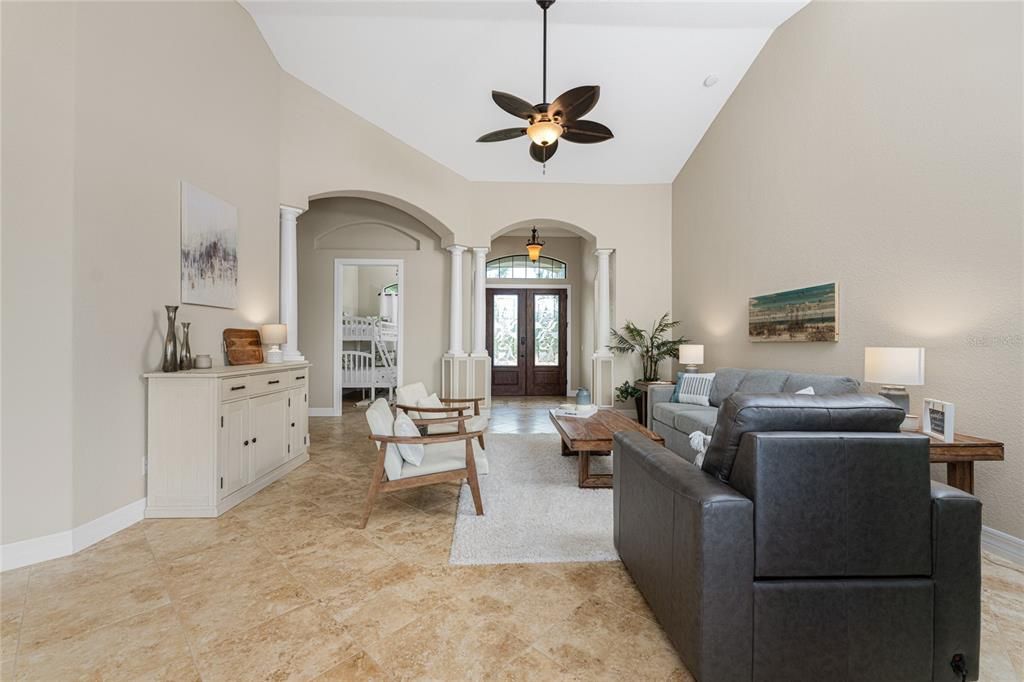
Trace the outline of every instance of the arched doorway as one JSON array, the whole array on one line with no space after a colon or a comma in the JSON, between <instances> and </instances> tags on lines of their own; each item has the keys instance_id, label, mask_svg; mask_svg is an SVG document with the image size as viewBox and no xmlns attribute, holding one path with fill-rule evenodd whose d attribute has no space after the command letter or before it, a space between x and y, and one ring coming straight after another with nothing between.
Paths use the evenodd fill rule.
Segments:
<instances>
[{"instance_id":1,"label":"arched doorway","mask_svg":"<svg viewBox=\"0 0 1024 682\"><path fill-rule=\"evenodd\" d=\"M593 359L600 342L599 325L600 271L596 238L584 228L561 220L540 217L507 224L492 234L487 257L486 280L486 340L491 362L492 395L573 395L577 387L586 386L598 397L600 404L611 404L611 393L602 386L596 386ZM537 261L528 261L526 244L535 226L544 245ZM610 353L601 354L610 366Z\"/></svg>"},{"instance_id":2,"label":"arched doorway","mask_svg":"<svg viewBox=\"0 0 1024 682\"><path fill-rule=\"evenodd\" d=\"M447 285L444 243L453 239L453 233L428 213L400 199L373 192L350 190L320 193L310 198L309 208L296 220L295 270L296 308L303 313L295 320L307 359L312 362L310 394L312 416L338 416L345 401L355 398L393 395L393 389L407 380L436 384L439 378L446 312L444 295L437 293ZM364 322L367 330L380 330L380 340L370 337L361 341L346 338L344 322ZM407 272L415 276L418 286L400 286ZM410 332L416 333L412 343L404 343ZM399 292L384 290L398 282ZM282 262L282 292L285 284L285 268ZM386 307L382 297L391 298Z\"/></svg>"}]
</instances>

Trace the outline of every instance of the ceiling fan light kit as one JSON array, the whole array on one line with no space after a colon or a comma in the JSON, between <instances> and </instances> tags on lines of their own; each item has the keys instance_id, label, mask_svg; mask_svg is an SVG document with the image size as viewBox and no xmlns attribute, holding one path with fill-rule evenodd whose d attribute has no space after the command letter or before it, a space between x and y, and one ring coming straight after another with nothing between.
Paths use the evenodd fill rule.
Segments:
<instances>
[{"instance_id":1,"label":"ceiling fan light kit","mask_svg":"<svg viewBox=\"0 0 1024 682\"><path fill-rule=\"evenodd\" d=\"M516 96L499 91L492 91L492 99L504 111L529 122L528 127L508 128L491 132L479 137L476 142L494 142L515 139L525 135L531 140L530 155L535 161L544 164L556 153L560 138L578 144L591 144L605 141L613 137L612 131L601 123L581 119L595 107L600 95L600 86L582 86L574 88L557 97L554 102L548 104L546 95L547 73L547 10L553 5L555 0L536 0L543 11L543 41L542 102L534 105Z\"/></svg>"}]
</instances>

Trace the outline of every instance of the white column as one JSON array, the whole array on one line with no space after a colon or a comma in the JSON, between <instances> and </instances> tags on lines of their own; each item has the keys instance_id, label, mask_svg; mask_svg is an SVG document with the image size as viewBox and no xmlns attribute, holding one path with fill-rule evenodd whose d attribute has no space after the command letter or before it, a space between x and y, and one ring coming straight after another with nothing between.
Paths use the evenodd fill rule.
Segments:
<instances>
[{"instance_id":1,"label":"white column","mask_svg":"<svg viewBox=\"0 0 1024 682\"><path fill-rule=\"evenodd\" d=\"M463 348L462 310L463 306L462 285L463 280L462 271L462 256L467 247L453 245L447 248L451 255L450 313L450 343L448 355L453 356L461 356L465 355Z\"/></svg>"},{"instance_id":2,"label":"white column","mask_svg":"<svg viewBox=\"0 0 1024 682\"><path fill-rule=\"evenodd\" d=\"M472 339L473 343L472 356L486 356L486 261L487 247L473 247L473 254L474 261Z\"/></svg>"},{"instance_id":3,"label":"white column","mask_svg":"<svg viewBox=\"0 0 1024 682\"><path fill-rule=\"evenodd\" d=\"M599 249L594 252L598 259L598 286L597 315L598 327L596 339L595 355L610 356L611 352L608 348L610 344L610 256L613 251L612 249Z\"/></svg>"},{"instance_id":4,"label":"white column","mask_svg":"<svg viewBox=\"0 0 1024 682\"><path fill-rule=\"evenodd\" d=\"M287 325L287 341L282 347L285 362L305 360L298 347L297 262L297 218L304 210L294 207L280 206L280 253L279 290L280 294L279 309L280 322Z\"/></svg>"}]
</instances>

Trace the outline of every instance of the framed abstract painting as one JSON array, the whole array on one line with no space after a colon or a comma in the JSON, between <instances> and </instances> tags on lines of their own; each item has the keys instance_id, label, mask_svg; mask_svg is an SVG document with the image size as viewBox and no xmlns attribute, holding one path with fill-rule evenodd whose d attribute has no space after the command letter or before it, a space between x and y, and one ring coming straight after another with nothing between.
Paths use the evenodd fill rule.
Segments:
<instances>
[{"instance_id":1,"label":"framed abstract painting","mask_svg":"<svg viewBox=\"0 0 1024 682\"><path fill-rule=\"evenodd\" d=\"M181 303L234 309L238 304L238 214L236 208L215 196L185 182L181 182L181 235L180 254Z\"/></svg>"},{"instance_id":2,"label":"framed abstract painting","mask_svg":"<svg viewBox=\"0 0 1024 682\"><path fill-rule=\"evenodd\" d=\"M748 338L754 342L837 342L839 338L839 306L838 283L829 283L749 298L748 309Z\"/></svg>"}]
</instances>

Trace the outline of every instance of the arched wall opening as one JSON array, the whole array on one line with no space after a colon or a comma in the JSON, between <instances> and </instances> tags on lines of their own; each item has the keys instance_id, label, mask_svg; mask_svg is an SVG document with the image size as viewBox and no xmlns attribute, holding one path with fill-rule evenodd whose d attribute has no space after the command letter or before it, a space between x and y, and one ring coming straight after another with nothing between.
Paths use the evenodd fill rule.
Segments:
<instances>
[{"instance_id":1,"label":"arched wall opening","mask_svg":"<svg viewBox=\"0 0 1024 682\"><path fill-rule=\"evenodd\" d=\"M310 413L314 416L338 415L342 407L342 388L348 398L358 382L355 374L344 372L354 360L369 362L357 352L372 355L377 395L386 397L397 384L419 381L434 387L440 380L440 359L444 351L448 320L447 291L449 286L448 261L444 242L453 240L453 232L426 212L400 199L377 193L353 190L322 193L310 198L309 207L297 220L298 327L301 350L313 366L310 375ZM390 345L386 336L381 342L395 361L389 374L388 359L374 349L371 342L346 342L341 318L397 323L397 338ZM394 283L396 276L400 284L393 320L382 310L376 314L368 300L380 291L355 293L359 286L381 288ZM394 273L385 278L384 270Z\"/></svg>"},{"instance_id":2,"label":"arched wall opening","mask_svg":"<svg viewBox=\"0 0 1024 682\"><path fill-rule=\"evenodd\" d=\"M511 278L492 271L486 279L489 324L486 332L488 345L492 350L492 390L495 396L503 394L502 383L511 381L502 375L501 362L509 363L511 357L497 358L495 351L497 328L494 322L495 295L501 295L507 308L512 302L510 296L519 295L534 303L539 292L564 291L566 350L564 359L566 394L573 395L578 387L593 388L594 381L592 359L598 344L598 274L597 241L595 235L580 225L557 219L539 217L515 222L497 229L491 235L487 260L526 253L526 243L534 226L544 244L541 254L566 263L565 277L555 279L540 273L514 272ZM528 334L538 334L534 318L525 319L525 314L521 313L527 333L527 342L532 341L529 357L534 360L538 339ZM534 384L528 375L523 386L512 389L529 395ZM559 304L550 296L546 296L548 306ZM536 304L528 308L536 316ZM533 372L533 363L523 370ZM614 282L614 268L609 272Z\"/></svg>"}]
</instances>

